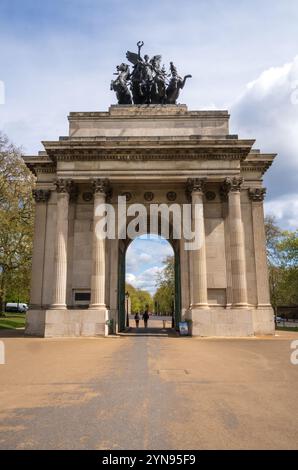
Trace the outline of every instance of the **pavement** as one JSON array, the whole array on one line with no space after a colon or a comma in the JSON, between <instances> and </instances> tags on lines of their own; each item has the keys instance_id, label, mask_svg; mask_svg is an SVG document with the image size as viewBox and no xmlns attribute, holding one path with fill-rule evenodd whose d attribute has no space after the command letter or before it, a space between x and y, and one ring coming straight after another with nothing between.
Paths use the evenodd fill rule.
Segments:
<instances>
[{"instance_id":1,"label":"pavement","mask_svg":"<svg viewBox=\"0 0 298 470\"><path fill-rule=\"evenodd\" d=\"M291 342L298 339L298 333L281 332L275 337L236 339L179 337L174 335L126 335L112 338L87 338L47 339L22 337L23 333L0 331L6 350L6 365L0 365L0 449L240 449L298 449L298 402L297 398L298 366L290 363Z\"/></svg>"}]
</instances>

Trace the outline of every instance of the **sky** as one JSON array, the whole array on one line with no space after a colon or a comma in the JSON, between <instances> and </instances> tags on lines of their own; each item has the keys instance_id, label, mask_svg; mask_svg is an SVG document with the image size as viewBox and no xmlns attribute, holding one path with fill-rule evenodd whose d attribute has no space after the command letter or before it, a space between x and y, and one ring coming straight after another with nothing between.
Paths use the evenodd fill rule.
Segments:
<instances>
[{"instance_id":1,"label":"sky","mask_svg":"<svg viewBox=\"0 0 298 470\"><path fill-rule=\"evenodd\" d=\"M150 55L161 54L166 65L172 59L181 75L192 73L192 78L183 91L179 101L187 104L189 109L227 109L231 112L230 132L238 134L240 138L256 138L255 148L279 154L264 180L267 191L265 213L275 215L280 226L285 229L296 229L298 225L298 189L297 184L298 160L298 2L294 0L179 0L54 0L43 2L28 0L0 0L0 128L27 154L33 154L42 149L41 140L56 140L59 135L67 135L67 116L70 111L90 111L105 110L116 101L109 87L116 65L124 61L126 50L136 51L137 40L144 40L144 51ZM127 268L133 284L142 283L142 277L148 277L161 267L161 258L167 254L166 244L161 244L155 259L143 257L142 272ZM138 254L147 253L150 247L145 240L132 243L130 250L132 259Z\"/></svg>"}]
</instances>

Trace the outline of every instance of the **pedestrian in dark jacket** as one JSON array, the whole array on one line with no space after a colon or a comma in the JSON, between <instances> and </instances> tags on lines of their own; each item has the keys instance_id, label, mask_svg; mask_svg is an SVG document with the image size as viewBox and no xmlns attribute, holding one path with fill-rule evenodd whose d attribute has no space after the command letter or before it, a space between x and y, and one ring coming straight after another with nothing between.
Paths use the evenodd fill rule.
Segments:
<instances>
[{"instance_id":1,"label":"pedestrian in dark jacket","mask_svg":"<svg viewBox=\"0 0 298 470\"><path fill-rule=\"evenodd\" d=\"M147 308L144 313L142 319L143 317L144 323L144 327L147 328L148 324L149 315L148 310Z\"/></svg>"},{"instance_id":2,"label":"pedestrian in dark jacket","mask_svg":"<svg viewBox=\"0 0 298 470\"><path fill-rule=\"evenodd\" d=\"M140 318L139 313L136 313L135 317L133 318L135 318L136 328L140 327L139 326L139 322Z\"/></svg>"}]
</instances>

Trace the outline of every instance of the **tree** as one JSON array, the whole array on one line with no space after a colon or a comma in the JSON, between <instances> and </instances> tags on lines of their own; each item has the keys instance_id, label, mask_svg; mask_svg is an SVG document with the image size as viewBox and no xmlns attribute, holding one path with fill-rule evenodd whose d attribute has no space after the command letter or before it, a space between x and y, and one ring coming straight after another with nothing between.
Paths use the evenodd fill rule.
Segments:
<instances>
[{"instance_id":1,"label":"tree","mask_svg":"<svg viewBox=\"0 0 298 470\"><path fill-rule=\"evenodd\" d=\"M3 312L6 300L23 301L28 301L29 297L29 291L31 264L33 228L33 208L32 191L34 183L34 178L25 165L21 157L21 151L10 142L6 136L0 133L0 249L0 308Z\"/></svg>"},{"instance_id":2,"label":"tree","mask_svg":"<svg viewBox=\"0 0 298 470\"><path fill-rule=\"evenodd\" d=\"M128 293L129 293L131 304L131 312L132 314L144 312L147 307L151 310L153 306L153 302L151 294L147 291L145 290L137 289L130 284L126 283L125 288Z\"/></svg>"},{"instance_id":3,"label":"tree","mask_svg":"<svg viewBox=\"0 0 298 470\"><path fill-rule=\"evenodd\" d=\"M175 273L174 256L167 256L163 261L164 268L157 276L156 282L157 290L154 296L154 304L158 314L159 313L165 315L171 315L173 311L173 306L175 291Z\"/></svg>"},{"instance_id":4,"label":"tree","mask_svg":"<svg viewBox=\"0 0 298 470\"><path fill-rule=\"evenodd\" d=\"M265 227L267 243L267 253L269 272L269 277L271 301L276 313L278 305L298 305L298 230L294 231L283 231L277 226L275 218L271 216L265 219Z\"/></svg>"}]
</instances>

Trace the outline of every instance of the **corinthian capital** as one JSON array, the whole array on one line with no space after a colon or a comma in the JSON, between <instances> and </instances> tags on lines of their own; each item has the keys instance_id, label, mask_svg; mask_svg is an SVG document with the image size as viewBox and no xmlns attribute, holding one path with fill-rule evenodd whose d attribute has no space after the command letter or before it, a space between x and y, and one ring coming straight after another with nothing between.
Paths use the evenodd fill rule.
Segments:
<instances>
[{"instance_id":1,"label":"corinthian capital","mask_svg":"<svg viewBox=\"0 0 298 470\"><path fill-rule=\"evenodd\" d=\"M49 199L51 192L50 190L38 189L33 189L32 194L34 199L37 203L40 202L47 202Z\"/></svg>"},{"instance_id":2,"label":"corinthian capital","mask_svg":"<svg viewBox=\"0 0 298 470\"><path fill-rule=\"evenodd\" d=\"M99 178L93 180L92 185L93 193L96 194L103 194L107 196L108 198L111 197L111 189L109 179L105 178Z\"/></svg>"},{"instance_id":3,"label":"corinthian capital","mask_svg":"<svg viewBox=\"0 0 298 470\"><path fill-rule=\"evenodd\" d=\"M227 177L221 186L220 193L223 200L226 200L229 192L237 192L241 191L241 187L243 183L243 177Z\"/></svg>"},{"instance_id":4,"label":"corinthian capital","mask_svg":"<svg viewBox=\"0 0 298 470\"><path fill-rule=\"evenodd\" d=\"M253 201L263 201L266 193L266 188L249 188L248 192L249 198Z\"/></svg>"},{"instance_id":5,"label":"corinthian capital","mask_svg":"<svg viewBox=\"0 0 298 470\"><path fill-rule=\"evenodd\" d=\"M59 193L68 193L70 194L72 192L73 188L74 185L72 180L61 179L57 179L55 183L54 183L56 187L56 191Z\"/></svg>"},{"instance_id":6,"label":"corinthian capital","mask_svg":"<svg viewBox=\"0 0 298 470\"><path fill-rule=\"evenodd\" d=\"M187 191L190 195L193 192L199 192L203 193L205 190L205 188L206 178L188 178L187 183Z\"/></svg>"}]
</instances>

